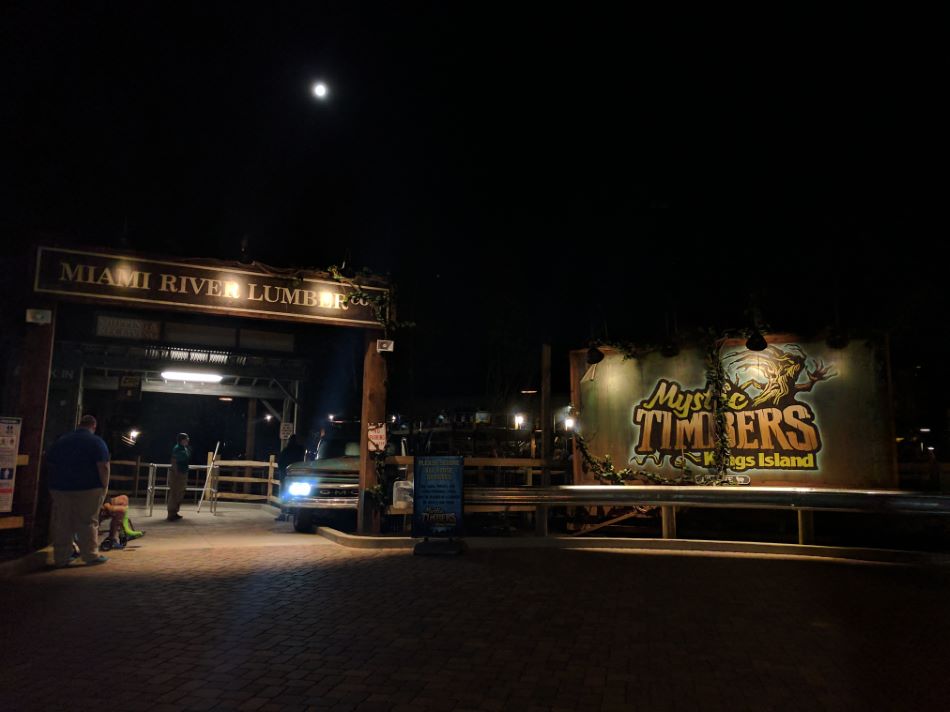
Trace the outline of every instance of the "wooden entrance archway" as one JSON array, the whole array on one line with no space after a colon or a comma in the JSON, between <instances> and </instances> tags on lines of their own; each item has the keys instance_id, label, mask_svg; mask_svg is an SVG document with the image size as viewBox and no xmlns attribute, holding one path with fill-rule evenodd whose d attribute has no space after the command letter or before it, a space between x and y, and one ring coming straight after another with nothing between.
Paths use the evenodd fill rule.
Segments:
<instances>
[{"instance_id":1,"label":"wooden entrance archway","mask_svg":"<svg viewBox=\"0 0 950 712\"><path fill-rule=\"evenodd\" d=\"M274 269L257 263L250 265L209 260L151 257L107 251L39 246L34 256L32 292L28 299L33 320L24 334L17 362L20 386L16 400L16 414L24 418L20 436L20 453L11 521L24 527L28 545L38 545L46 533L37 529L42 460L58 306L60 300L171 311L200 312L246 318L334 325L361 329L364 333L360 486L362 491L376 483L375 467L369 455L367 423L385 421L387 372L385 362L375 345L382 333L377 302L388 304L389 287L383 279L372 277L361 278L358 288L334 280L331 275L301 270ZM363 534L369 527L361 495L358 527Z\"/></svg>"}]
</instances>

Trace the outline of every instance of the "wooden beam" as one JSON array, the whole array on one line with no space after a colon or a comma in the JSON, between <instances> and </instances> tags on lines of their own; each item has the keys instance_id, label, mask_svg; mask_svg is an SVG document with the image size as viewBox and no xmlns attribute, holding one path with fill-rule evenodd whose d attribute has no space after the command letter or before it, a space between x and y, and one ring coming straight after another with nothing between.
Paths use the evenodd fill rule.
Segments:
<instances>
[{"instance_id":1,"label":"wooden beam","mask_svg":"<svg viewBox=\"0 0 950 712\"><path fill-rule=\"evenodd\" d=\"M676 514L676 507L663 505L661 508L661 517L662 539L673 539L677 538Z\"/></svg>"},{"instance_id":2,"label":"wooden beam","mask_svg":"<svg viewBox=\"0 0 950 712\"><path fill-rule=\"evenodd\" d=\"M20 451L29 457L29 464L17 468L12 513L23 517L28 545L36 549L48 544L50 502L41 481L41 455L44 449L44 434L46 423L48 398L57 315L56 304L32 295L29 307L49 309L53 314L50 324L24 324L22 351L19 358L19 371L16 377L19 384L15 415L22 418L19 446Z\"/></svg>"},{"instance_id":3,"label":"wooden beam","mask_svg":"<svg viewBox=\"0 0 950 712\"><path fill-rule=\"evenodd\" d=\"M257 399L251 397L247 402L246 442L244 456L248 459L253 458L255 445L256 424L257 412ZM244 473L249 477L252 473L251 468L247 467ZM245 485L245 492L250 491Z\"/></svg>"},{"instance_id":4,"label":"wooden beam","mask_svg":"<svg viewBox=\"0 0 950 712\"><path fill-rule=\"evenodd\" d=\"M553 417L551 407L551 344L543 344L541 362L541 403L540 407L541 429L541 458L548 461L551 459L553 450ZM548 506L537 506L535 517L535 532L537 536L548 536ZM542 470L541 486L550 486L550 471L547 467Z\"/></svg>"},{"instance_id":5,"label":"wooden beam","mask_svg":"<svg viewBox=\"0 0 950 712\"><path fill-rule=\"evenodd\" d=\"M541 458L548 460L552 457L553 443L553 416L551 408L551 348L550 344L544 344L542 348L541 369L541 402L540 407L541 429Z\"/></svg>"},{"instance_id":6,"label":"wooden beam","mask_svg":"<svg viewBox=\"0 0 950 712\"><path fill-rule=\"evenodd\" d=\"M635 510L625 514L597 524L585 529L575 532L572 536L582 536L633 517L640 515L639 511Z\"/></svg>"},{"instance_id":7,"label":"wooden beam","mask_svg":"<svg viewBox=\"0 0 950 712\"><path fill-rule=\"evenodd\" d=\"M805 510L797 509L798 533L798 543L801 545L809 545L814 543L814 512L811 510Z\"/></svg>"},{"instance_id":8,"label":"wooden beam","mask_svg":"<svg viewBox=\"0 0 950 712\"><path fill-rule=\"evenodd\" d=\"M282 422L282 416L265 398L260 401L273 417L277 419L278 423Z\"/></svg>"},{"instance_id":9,"label":"wooden beam","mask_svg":"<svg viewBox=\"0 0 950 712\"><path fill-rule=\"evenodd\" d=\"M586 351L573 351L569 353L570 375L570 392L571 404L576 408L581 407L580 394L580 380L585 372L586 364ZM573 468L570 481L565 484L593 484L594 478L590 477L586 483L582 467L582 458L575 439L571 438L571 444L572 452L571 457Z\"/></svg>"},{"instance_id":10,"label":"wooden beam","mask_svg":"<svg viewBox=\"0 0 950 712\"><path fill-rule=\"evenodd\" d=\"M280 389L267 386L243 386L235 384L205 384L174 382L163 382L143 381L142 392L195 395L205 396L279 399L285 397ZM118 390L118 377L114 377L94 375L85 375L84 380L84 389L89 390Z\"/></svg>"},{"instance_id":11,"label":"wooden beam","mask_svg":"<svg viewBox=\"0 0 950 712\"><path fill-rule=\"evenodd\" d=\"M376 340L379 335L376 331L367 331L364 340L364 355L363 372L360 445L360 491L358 521L358 534L369 534L371 523L371 512L366 511L364 491L377 483L374 458L370 457L368 446L368 427L370 423L386 422L387 372L387 365L382 354L376 351Z\"/></svg>"}]
</instances>

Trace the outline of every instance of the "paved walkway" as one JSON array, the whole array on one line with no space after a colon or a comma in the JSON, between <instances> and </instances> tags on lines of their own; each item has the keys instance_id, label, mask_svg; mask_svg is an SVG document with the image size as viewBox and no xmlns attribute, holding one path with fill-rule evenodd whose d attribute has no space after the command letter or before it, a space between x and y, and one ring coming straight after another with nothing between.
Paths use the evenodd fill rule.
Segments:
<instances>
[{"instance_id":1,"label":"paved walkway","mask_svg":"<svg viewBox=\"0 0 950 712\"><path fill-rule=\"evenodd\" d=\"M170 712L182 710L460 711L470 710L946 710L950 696L950 618L946 613L950 584L947 569L727 556L694 556L612 550L474 550L461 557L423 558L401 551L346 549L316 536L299 535L263 510L216 520L214 528L194 516L175 524L138 518L134 523L149 532L135 549L113 553L106 565L36 573L0 582L0 710L106 710Z\"/></svg>"}]
</instances>

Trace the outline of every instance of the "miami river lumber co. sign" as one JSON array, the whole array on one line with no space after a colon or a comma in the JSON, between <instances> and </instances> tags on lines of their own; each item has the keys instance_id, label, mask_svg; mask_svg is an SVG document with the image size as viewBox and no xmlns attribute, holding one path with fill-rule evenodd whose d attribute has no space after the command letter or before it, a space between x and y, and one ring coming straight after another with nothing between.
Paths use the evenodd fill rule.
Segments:
<instances>
[{"instance_id":1,"label":"miami river lumber co. sign","mask_svg":"<svg viewBox=\"0 0 950 712\"><path fill-rule=\"evenodd\" d=\"M313 277L289 278L242 266L234 268L228 266L171 261L108 253L46 247L38 247L35 292L131 304L176 307L254 317L330 323L347 326L378 326L372 307L366 298L346 298L353 289L334 281ZM365 294L385 295L385 288L360 287Z\"/></svg>"}]
</instances>

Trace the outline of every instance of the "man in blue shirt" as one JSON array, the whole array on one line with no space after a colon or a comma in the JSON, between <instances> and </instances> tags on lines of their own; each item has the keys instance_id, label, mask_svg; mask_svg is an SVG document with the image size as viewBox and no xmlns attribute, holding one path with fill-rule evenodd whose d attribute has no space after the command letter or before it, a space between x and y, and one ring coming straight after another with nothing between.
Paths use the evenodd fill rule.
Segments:
<instances>
[{"instance_id":1,"label":"man in blue shirt","mask_svg":"<svg viewBox=\"0 0 950 712\"><path fill-rule=\"evenodd\" d=\"M88 564L104 563L107 558L98 554L98 515L108 488L110 472L110 453L103 439L95 435L97 421L92 415L83 415L76 430L59 438L46 454L49 468L49 487L53 501L52 528L55 567L63 567L69 564L74 534L78 541L81 558Z\"/></svg>"}]
</instances>

